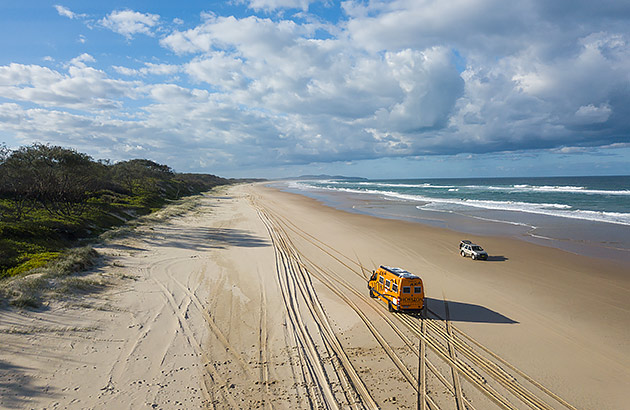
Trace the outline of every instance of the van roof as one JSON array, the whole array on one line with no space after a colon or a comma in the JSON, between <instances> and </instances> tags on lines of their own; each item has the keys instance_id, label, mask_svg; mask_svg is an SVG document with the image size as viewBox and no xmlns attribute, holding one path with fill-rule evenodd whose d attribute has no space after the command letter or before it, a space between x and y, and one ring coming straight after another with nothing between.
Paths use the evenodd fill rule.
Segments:
<instances>
[{"instance_id":1,"label":"van roof","mask_svg":"<svg viewBox=\"0 0 630 410\"><path fill-rule=\"evenodd\" d=\"M390 267L382 265L379 267L390 272L393 274L398 276L402 278L413 279L420 279L419 277L403 269L395 267Z\"/></svg>"}]
</instances>

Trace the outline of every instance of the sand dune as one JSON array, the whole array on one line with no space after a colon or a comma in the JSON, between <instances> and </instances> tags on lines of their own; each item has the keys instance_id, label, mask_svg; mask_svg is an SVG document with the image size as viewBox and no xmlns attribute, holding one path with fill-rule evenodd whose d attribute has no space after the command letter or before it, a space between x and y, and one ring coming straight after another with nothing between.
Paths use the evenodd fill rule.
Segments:
<instances>
[{"instance_id":1,"label":"sand dune","mask_svg":"<svg viewBox=\"0 0 630 410\"><path fill-rule=\"evenodd\" d=\"M625 409L630 396L626 388L630 383L630 274L628 267L506 238L487 237L469 238L482 243L492 256L488 262L474 262L457 254L458 233L409 223L335 211L313 200L256 185L242 185L204 197L193 211L163 223L142 227L135 236L111 242L98 250L105 255L103 265L91 274L112 279L110 290L75 303L52 303L48 311L0 311L0 408L416 408L418 384L426 392L426 408L534 408ZM426 320L388 312L384 304L368 297L365 277L380 264L400 266L423 277L430 315Z\"/></svg>"}]
</instances>

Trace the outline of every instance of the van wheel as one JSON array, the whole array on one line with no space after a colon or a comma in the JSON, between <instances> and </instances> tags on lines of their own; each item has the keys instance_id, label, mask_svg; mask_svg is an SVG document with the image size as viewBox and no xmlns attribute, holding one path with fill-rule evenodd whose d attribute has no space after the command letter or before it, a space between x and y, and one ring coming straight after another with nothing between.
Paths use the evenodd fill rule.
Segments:
<instances>
[{"instance_id":1,"label":"van wheel","mask_svg":"<svg viewBox=\"0 0 630 410\"><path fill-rule=\"evenodd\" d=\"M464 257L465 257L465 252L463 251L461 251L461 256Z\"/></svg>"},{"instance_id":2,"label":"van wheel","mask_svg":"<svg viewBox=\"0 0 630 410\"><path fill-rule=\"evenodd\" d=\"M373 291L374 290L370 289L369 294L370 297L372 298L376 298L376 296Z\"/></svg>"},{"instance_id":3,"label":"van wheel","mask_svg":"<svg viewBox=\"0 0 630 410\"><path fill-rule=\"evenodd\" d=\"M390 312L394 312L394 310L393 306L391 302L388 302L388 309Z\"/></svg>"}]
</instances>

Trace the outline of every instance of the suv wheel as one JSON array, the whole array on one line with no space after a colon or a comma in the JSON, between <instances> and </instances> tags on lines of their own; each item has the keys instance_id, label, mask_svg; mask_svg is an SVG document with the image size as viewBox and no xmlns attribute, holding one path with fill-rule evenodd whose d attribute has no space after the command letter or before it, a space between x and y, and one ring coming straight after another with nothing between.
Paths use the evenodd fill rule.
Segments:
<instances>
[{"instance_id":1,"label":"suv wheel","mask_svg":"<svg viewBox=\"0 0 630 410\"><path fill-rule=\"evenodd\" d=\"M476 260L476 255L474 254L471 255L472 260Z\"/></svg>"},{"instance_id":2,"label":"suv wheel","mask_svg":"<svg viewBox=\"0 0 630 410\"><path fill-rule=\"evenodd\" d=\"M464 257L466 256L464 251L461 251L461 256Z\"/></svg>"}]
</instances>

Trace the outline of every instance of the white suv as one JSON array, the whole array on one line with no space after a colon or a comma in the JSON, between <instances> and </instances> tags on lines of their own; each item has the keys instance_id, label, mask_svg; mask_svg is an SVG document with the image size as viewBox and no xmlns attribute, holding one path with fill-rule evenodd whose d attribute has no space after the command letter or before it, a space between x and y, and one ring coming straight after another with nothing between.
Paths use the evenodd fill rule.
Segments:
<instances>
[{"instance_id":1,"label":"white suv","mask_svg":"<svg viewBox=\"0 0 630 410\"><path fill-rule=\"evenodd\" d=\"M466 240L462 240L459 245L461 257L470 256L474 260L480 259L487 260L488 256L487 252L483 250L480 246L475 244L470 241Z\"/></svg>"}]
</instances>

